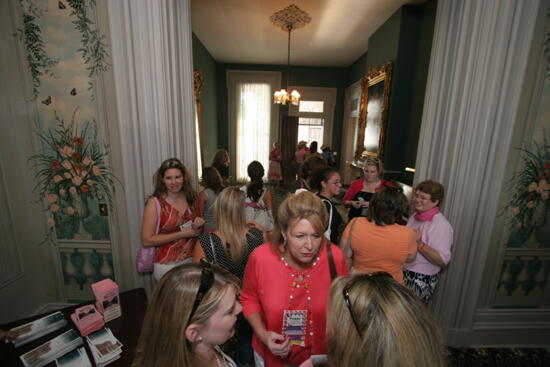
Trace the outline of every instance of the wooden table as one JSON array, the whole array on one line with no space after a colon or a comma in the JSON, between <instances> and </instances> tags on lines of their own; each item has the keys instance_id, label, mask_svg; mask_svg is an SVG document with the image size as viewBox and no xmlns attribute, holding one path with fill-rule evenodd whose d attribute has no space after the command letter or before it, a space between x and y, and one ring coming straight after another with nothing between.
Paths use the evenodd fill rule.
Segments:
<instances>
[{"instance_id":1,"label":"wooden table","mask_svg":"<svg viewBox=\"0 0 550 367\"><path fill-rule=\"evenodd\" d=\"M105 327L110 328L114 335L123 344L121 358L108 365L115 367L130 366L134 357L134 353L141 330L144 317L147 305L147 298L143 288L140 288L120 293L122 316L105 324ZM94 303L91 301L86 303L76 305L58 310L64 314L67 319L67 325L64 327L42 337L17 348L11 343L0 342L0 365L3 367L20 367L24 365L18 357L70 329L78 330L70 318L70 314L77 308L87 304ZM8 330L19 325L24 324L42 317L47 314L43 314L16 321L6 324L0 326L1 329ZM85 340L84 342L90 362L95 366L94 360ZM46 366L56 366L54 361ZM55 310L47 313L48 314L55 312Z\"/></svg>"}]
</instances>

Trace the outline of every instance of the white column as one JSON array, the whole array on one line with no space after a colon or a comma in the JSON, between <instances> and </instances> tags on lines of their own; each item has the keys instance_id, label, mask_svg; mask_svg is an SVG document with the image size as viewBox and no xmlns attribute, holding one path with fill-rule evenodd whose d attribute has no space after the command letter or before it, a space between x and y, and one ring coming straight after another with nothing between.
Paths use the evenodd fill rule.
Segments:
<instances>
[{"instance_id":1,"label":"white column","mask_svg":"<svg viewBox=\"0 0 550 367\"><path fill-rule=\"evenodd\" d=\"M528 56L532 47L536 20L545 8L541 1L489 0L439 0L438 5L430 67L417 159L416 182L429 178L442 182L446 189L443 211L453 225L455 233L452 263L442 280L432 306L442 326L449 346L467 343L458 336L470 332L481 286L483 270L487 260L491 234L495 218L513 132L516 124L521 123L520 102L529 71Z\"/></svg>"},{"instance_id":2,"label":"white column","mask_svg":"<svg viewBox=\"0 0 550 367\"><path fill-rule=\"evenodd\" d=\"M123 172L123 182L132 259L120 259L124 262L134 261L140 242L140 228L145 199L153 191L152 176L163 160L172 157L178 157L183 161L196 184L197 163L193 113L193 83L190 4L189 0L108 0L108 11L118 125ZM150 280L135 273L136 285L150 285Z\"/></svg>"}]
</instances>

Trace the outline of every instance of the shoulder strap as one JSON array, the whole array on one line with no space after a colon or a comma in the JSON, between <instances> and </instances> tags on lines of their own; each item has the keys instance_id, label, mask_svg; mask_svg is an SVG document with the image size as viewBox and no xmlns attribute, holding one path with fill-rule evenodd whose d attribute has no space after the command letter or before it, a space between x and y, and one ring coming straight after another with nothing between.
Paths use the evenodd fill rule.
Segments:
<instances>
[{"instance_id":1,"label":"shoulder strap","mask_svg":"<svg viewBox=\"0 0 550 367\"><path fill-rule=\"evenodd\" d=\"M157 215L157 222L156 227L155 234L158 234L159 233L160 225L160 214L161 212L160 203L157 197L153 196L153 198L155 202L156 211Z\"/></svg>"},{"instance_id":2,"label":"shoulder strap","mask_svg":"<svg viewBox=\"0 0 550 367\"><path fill-rule=\"evenodd\" d=\"M333 206L331 201L323 198L322 201L328 203L330 208L329 217L328 229L332 228L331 227L332 219L333 210Z\"/></svg>"},{"instance_id":3,"label":"shoulder strap","mask_svg":"<svg viewBox=\"0 0 550 367\"><path fill-rule=\"evenodd\" d=\"M213 258L215 264L216 263L217 265L217 258L215 250L215 248L212 237L212 233L209 233L210 244Z\"/></svg>"},{"instance_id":4,"label":"shoulder strap","mask_svg":"<svg viewBox=\"0 0 550 367\"><path fill-rule=\"evenodd\" d=\"M333 255L331 248L332 245L331 245L330 241L328 241L327 246L327 252L331 279L332 282L338 275L337 273Z\"/></svg>"}]
</instances>

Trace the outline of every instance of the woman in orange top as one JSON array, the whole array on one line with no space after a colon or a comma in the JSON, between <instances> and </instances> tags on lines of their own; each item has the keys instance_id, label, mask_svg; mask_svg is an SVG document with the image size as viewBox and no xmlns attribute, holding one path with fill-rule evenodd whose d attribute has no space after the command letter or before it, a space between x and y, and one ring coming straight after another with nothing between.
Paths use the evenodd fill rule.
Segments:
<instances>
[{"instance_id":1,"label":"woman in orange top","mask_svg":"<svg viewBox=\"0 0 550 367\"><path fill-rule=\"evenodd\" d=\"M397 219L402 215L407 204L407 200L399 187L384 187L372 196L366 218L362 217L354 218L347 226L342 237L341 246L348 261L356 272L361 273L386 272L403 285L403 265L407 262L414 261L416 257L418 232L396 223Z\"/></svg>"},{"instance_id":2,"label":"woman in orange top","mask_svg":"<svg viewBox=\"0 0 550 367\"><path fill-rule=\"evenodd\" d=\"M193 250L196 238L201 232L204 221L201 217L199 199L191 184L188 172L184 165L177 158L172 158L163 162L154 176L155 190L152 196L148 199L144 211L141 234L142 246L147 247L157 247L154 263L153 275L157 283L165 273L174 267L192 260Z\"/></svg>"}]
</instances>

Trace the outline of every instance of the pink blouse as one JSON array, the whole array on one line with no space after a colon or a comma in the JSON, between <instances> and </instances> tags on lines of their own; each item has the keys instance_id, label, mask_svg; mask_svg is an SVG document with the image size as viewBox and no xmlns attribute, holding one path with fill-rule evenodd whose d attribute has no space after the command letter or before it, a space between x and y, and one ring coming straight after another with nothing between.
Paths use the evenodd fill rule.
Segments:
<instances>
[{"instance_id":1,"label":"pink blouse","mask_svg":"<svg viewBox=\"0 0 550 367\"><path fill-rule=\"evenodd\" d=\"M272 244L266 243L256 249L251 255L245 270L242 290L240 295L244 316L259 313L266 329L283 335L283 316L285 310L303 310L307 311L304 346L293 346L290 354L285 360L273 355L254 333L253 339L253 349L263 357L266 367L275 366L283 366L287 364L298 365L314 354L326 354L326 319L328 298L331 281L326 246L323 247L310 268L304 271L295 270L274 249ZM349 275L348 267L342 252L338 247L331 245L335 264L338 275Z\"/></svg>"}]
</instances>

